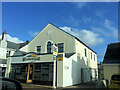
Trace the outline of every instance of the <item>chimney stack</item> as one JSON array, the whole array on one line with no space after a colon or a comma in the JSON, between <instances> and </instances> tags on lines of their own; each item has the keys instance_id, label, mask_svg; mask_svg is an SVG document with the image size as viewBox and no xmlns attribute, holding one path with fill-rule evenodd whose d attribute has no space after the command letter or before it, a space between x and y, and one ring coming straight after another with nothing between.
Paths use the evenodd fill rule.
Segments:
<instances>
[{"instance_id":1,"label":"chimney stack","mask_svg":"<svg viewBox=\"0 0 120 90\"><path fill-rule=\"evenodd\" d=\"M5 30L4 31L2 34L2 40L4 40L5 39L6 41L6 34L7 34Z\"/></svg>"},{"instance_id":2,"label":"chimney stack","mask_svg":"<svg viewBox=\"0 0 120 90\"><path fill-rule=\"evenodd\" d=\"M5 30L2 34L2 36L1 47L6 48L7 47L6 34L7 34Z\"/></svg>"}]
</instances>

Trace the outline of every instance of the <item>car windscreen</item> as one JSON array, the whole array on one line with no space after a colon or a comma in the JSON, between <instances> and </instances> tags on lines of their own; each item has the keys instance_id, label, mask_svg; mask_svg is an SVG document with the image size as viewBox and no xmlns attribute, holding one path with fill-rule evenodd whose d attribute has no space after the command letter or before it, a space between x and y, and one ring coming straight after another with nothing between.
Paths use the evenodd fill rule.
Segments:
<instances>
[{"instance_id":1,"label":"car windscreen","mask_svg":"<svg viewBox=\"0 0 120 90\"><path fill-rule=\"evenodd\" d=\"M111 78L111 79L116 81L120 81L120 75L113 75Z\"/></svg>"}]
</instances>

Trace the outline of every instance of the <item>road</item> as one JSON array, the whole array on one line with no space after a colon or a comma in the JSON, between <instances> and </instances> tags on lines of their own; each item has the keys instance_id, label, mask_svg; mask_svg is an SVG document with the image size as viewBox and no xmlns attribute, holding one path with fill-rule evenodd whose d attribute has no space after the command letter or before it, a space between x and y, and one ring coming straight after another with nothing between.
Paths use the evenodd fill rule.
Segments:
<instances>
[{"instance_id":1,"label":"road","mask_svg":"<svg viewBox=\"0 0 120 90\"><path fill-rule=\"evenodd\" d=\"M93 82L83 83L76 85L66 87L62 88L57 87L59 88L55 88L58 90L62 90L60 89L65 90L63 89L68 90L73 89L71 90L76 89L90 89L101 90L102 89L107 90L107 89L103 82L101 81L91 81ZM53 87L51 86L46 85L42 85L30 84L22 83L23 90L53 90Z\"/></svg>"}]
</instances>

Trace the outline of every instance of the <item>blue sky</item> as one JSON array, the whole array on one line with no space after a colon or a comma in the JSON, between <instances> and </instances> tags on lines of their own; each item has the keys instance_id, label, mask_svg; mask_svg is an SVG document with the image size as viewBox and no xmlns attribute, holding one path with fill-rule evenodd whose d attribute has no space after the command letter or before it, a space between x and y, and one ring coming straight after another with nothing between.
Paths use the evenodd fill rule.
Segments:
<instances>
[{"instance_id":1,"label":"blue sky","mask_svg":"<svg viewBox=\"0 0 120 90\"><path fill-rule=\"evenodd\" d=\"M50 22L58 27L59 27L65 30L65 31L77 36L81 40L94 50L98 55L98 63L103 60L103 58L107 45L118 41L118 3L116 2L65 2L55 2L44 2L21 2L17 3L9 2L10 3L5 2L3 3L2 4L2 30L6 30L8 34L8 40L15 42L26 42L24 41L29 40L31 41L35 35L36 35Z\"/></svg>"}]
</instances>

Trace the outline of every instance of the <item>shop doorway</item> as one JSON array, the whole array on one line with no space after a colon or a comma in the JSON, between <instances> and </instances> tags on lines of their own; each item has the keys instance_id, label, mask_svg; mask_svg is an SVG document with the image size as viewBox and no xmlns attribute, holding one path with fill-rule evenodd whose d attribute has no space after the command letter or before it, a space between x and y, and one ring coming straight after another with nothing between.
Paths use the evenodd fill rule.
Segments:
<instances>
[{"instance_id":1,"label":"shop doorway","mask_svg":"<svg viewBox=\"0 0 120 90\"><path fill-rule=\"evenodd\" d=\"M27 83L32 83L32 82L34 79L34 74L35 68L34 64L28 64L28 68L27 77Z\"/></svg>"}]
</instances>

